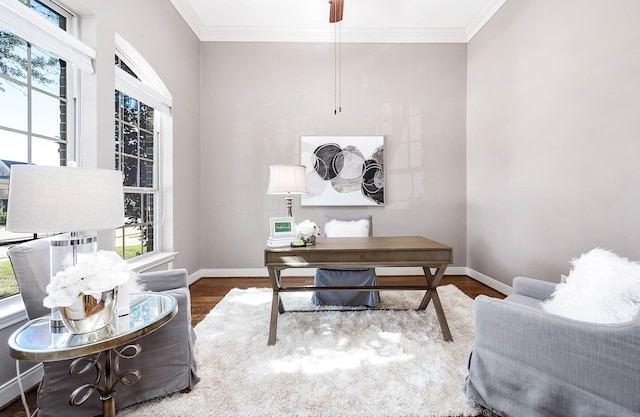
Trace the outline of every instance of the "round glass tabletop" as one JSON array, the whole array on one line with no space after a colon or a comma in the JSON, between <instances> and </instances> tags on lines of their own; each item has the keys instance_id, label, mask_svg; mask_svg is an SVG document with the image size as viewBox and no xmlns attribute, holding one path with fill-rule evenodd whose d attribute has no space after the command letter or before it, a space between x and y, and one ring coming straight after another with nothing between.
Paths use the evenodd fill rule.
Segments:
<instances>
[{"instance_id":1,"label":"round glass tabletop","mask_svg":"<svg viewBox=\"0 0 640 417\"><path fill-rule=\"evenodd\" d=\"M16 359L35 361L52 361L75 358L95 353L125 344L153 331L165 324L174 317L178 309L176 300L172 295L157 293L139 293L130 295L130 313L126 316L116 318L107 326L95 332L83 334L73 334L64 329L54 332L50 325L48 316L43 317L30 321L12 334L8 341L11 356Z\"/></svg>"}]
</instances>

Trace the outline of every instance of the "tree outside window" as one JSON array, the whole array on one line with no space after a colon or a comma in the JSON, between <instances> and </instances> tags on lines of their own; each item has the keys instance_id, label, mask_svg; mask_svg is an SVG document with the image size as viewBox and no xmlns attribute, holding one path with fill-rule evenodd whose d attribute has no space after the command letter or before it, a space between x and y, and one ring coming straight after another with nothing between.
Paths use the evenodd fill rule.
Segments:
<instances>
[{"instance_id":1,"label":"tree outside window","mask_svg":"<svg viewBox=\"0 0 640 417\"><path fill-rule=\"evenodd\" d=\"M156 204L158 196L158 191L156 177L156 143L154 131L154 109L127 94L115 90L115 169L123 171L123 176L125 196L125 226L116 229L115 244L115 249L123 258L127 259L154 251L156 242L155 233ZM125 65L117 57L116 65ZM133 74L127 66L128 72Z\"/></svg>"},{"instance_id":2,"label":"tree outside window","mask_svg":"<svg viewBox=\"0 0 640 417\"><path fill-rule=\"evenodd\" d=\"M52 54L0 27L0 299L16 294L19 290L6 252L8 245L35 238L34 234L19 234L6 232L6 214L8 203L8 186L11 166L17 164L32 164L58 166L67 165L67 128L69 124L67 108L67 86L69 82L66 63ZM42 2L31 0L24 3L45 17L58 27L66 30L68 17Z\"/></svg>"}]
</instances>

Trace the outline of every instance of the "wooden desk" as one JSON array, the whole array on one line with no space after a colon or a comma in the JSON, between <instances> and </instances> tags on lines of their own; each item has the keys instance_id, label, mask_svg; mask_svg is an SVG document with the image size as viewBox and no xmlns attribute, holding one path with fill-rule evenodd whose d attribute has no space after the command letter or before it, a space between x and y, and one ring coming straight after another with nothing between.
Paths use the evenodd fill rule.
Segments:
<instances>
[{"instance_id":1,"label":"wooden desk","mask_svg":"<svg viewBox=\"0 0 640 417\"><path fill-rule=\"evenodd\" d=\"M270 328L268 341L268 345L275 345L276 339L278 314L286 312L280 294L286 292L313 291L360 291L383 290L422 290L426 291L418 310L424 310L432 299L445 341L453 341L436 288L439 284L448 265L452 263L452 248L424 237L412 236L405 237L318 238L316 245L292 248L266 248L264 252L265 260L273 290ZM312 286L286 287L281 286L281 271L288 268L357 268L360 267L422 267L425 275L425 285L415 286L343 286L321 287ZM435 268L435 274L431 273L431 268Z\"/></svg>"}]
</instances>

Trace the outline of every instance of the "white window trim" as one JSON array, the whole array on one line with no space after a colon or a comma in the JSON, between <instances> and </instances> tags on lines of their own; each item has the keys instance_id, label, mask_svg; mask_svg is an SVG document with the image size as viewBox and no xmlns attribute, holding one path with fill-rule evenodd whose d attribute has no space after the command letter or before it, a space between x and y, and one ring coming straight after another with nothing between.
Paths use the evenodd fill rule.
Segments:
<instances>
[{"instance_id":1,"label":"white window trim","mask_svg":"<svg viewBox=\"0 0 640 417\"><path fill-rule=\"evenodd\" d=\"M148 86L120 68L116 67L115 70L115 88L120 91L134 98L155 109L171 115L171 98L165 97L151 87Z\"/></svg>"},{"instance_id":2,"label":"white window trim","mask_svg":"<svg viewBox=\"0 0 640 417\"><path fill-rule=\"evenodd\" d=\"M25 40L42 48L80 69L92 73L94 72L93 61L96 57L96 51L69 33L54 25L48 20L21 2L14 0L0 0L0 26Z\"/></svg>"},{"instance_id":3,"label":"white window trim","mask_svg":"<svg viewBox=\"0 0 640 417\"><path fill-rule=\"evenodd\" d=\"M172 105L172 95L168 89L152 67L139 52L120 35L115 32L115 44L116 54L122 58L136 75L140 77L140 81L133 79L138 83L143 84L147 91L156 99L162 102L171 109ZM118 77L118 73L116 73L116 83Z\"/></svg>"},{"instance_id":4,"label":"white window trim","mask_svg":"<svg viewBox=\"0 0 640 417\"><path fill-rule=\"evenodd\" d=\"M172 263L178 253L174 252L155 252L153 253L141 255L130 259L126 261L131 270L137 273L145 272L153 268L167 264L169 264L169 269L171 269Z\"/></svg>"},{"instance_id":5,"label":"white window trim","mask_svg":"<svg viewBox=\"0 0 640 417\"><path fill-rule=\"evenodd\" d=\"M20 295L16 294L0 301L0 305L2 306L2 314L0 314L0 330L8 327L20 322L27 320L27 315L23 301Z\"/></svg>"},{"instance_id":6,"label":"white window trim","mask_svg":"<svg viewBox=\"0 0 640 417\"><path fill-rule=\"evenodd\" d=\"M173 250L173 134L173 119L171 114L172 96L168 89L148 62L123 37L115 33L115 51L141 80L137 79L119 68L115 67L115 88L120 91L137 99L159 111L156 118L154 127L159 145L156 162L159 169L157 175L158 202L159 206L156 233L158 238L154 252L134 257L127 261L131 269L137 272L141 272L168 263L170 268L176 254Z\"/></svg>"}]
</instances>

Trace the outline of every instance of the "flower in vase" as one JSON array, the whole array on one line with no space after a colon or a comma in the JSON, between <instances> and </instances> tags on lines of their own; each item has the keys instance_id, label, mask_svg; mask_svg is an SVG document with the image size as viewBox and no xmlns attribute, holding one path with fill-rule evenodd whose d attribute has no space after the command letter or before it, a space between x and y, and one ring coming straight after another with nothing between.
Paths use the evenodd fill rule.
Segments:
<instances>
[{"instance_id":1,"label":"flower in vase","mask_svg":"<svg viewBox=\"0 0 640 417\"><path fill-rule=\"evenodd\" d=\"M298 235L301 239L306 240L313 236L317 236L320 234L320 230L316 223L311 221L307 219L298 224L297 225L297 231Z\"/></svg>"},{"instance_id":2,"label":"flower in vase","mask_svg":"<svg viewBox=\"0 0 640 417\"><path fill-rule=\"evenodd\" d=\"M67 307L74 303L81 296L89 295L99 300L103 291L109 291L122 284L127 283L132 275L127 263L114 251L99 251L96 253L82 256L77 263L56 274L46 288L48 295L43 301L44 306L51 308L56 306Z\"/></svg>"}]
</instances>

